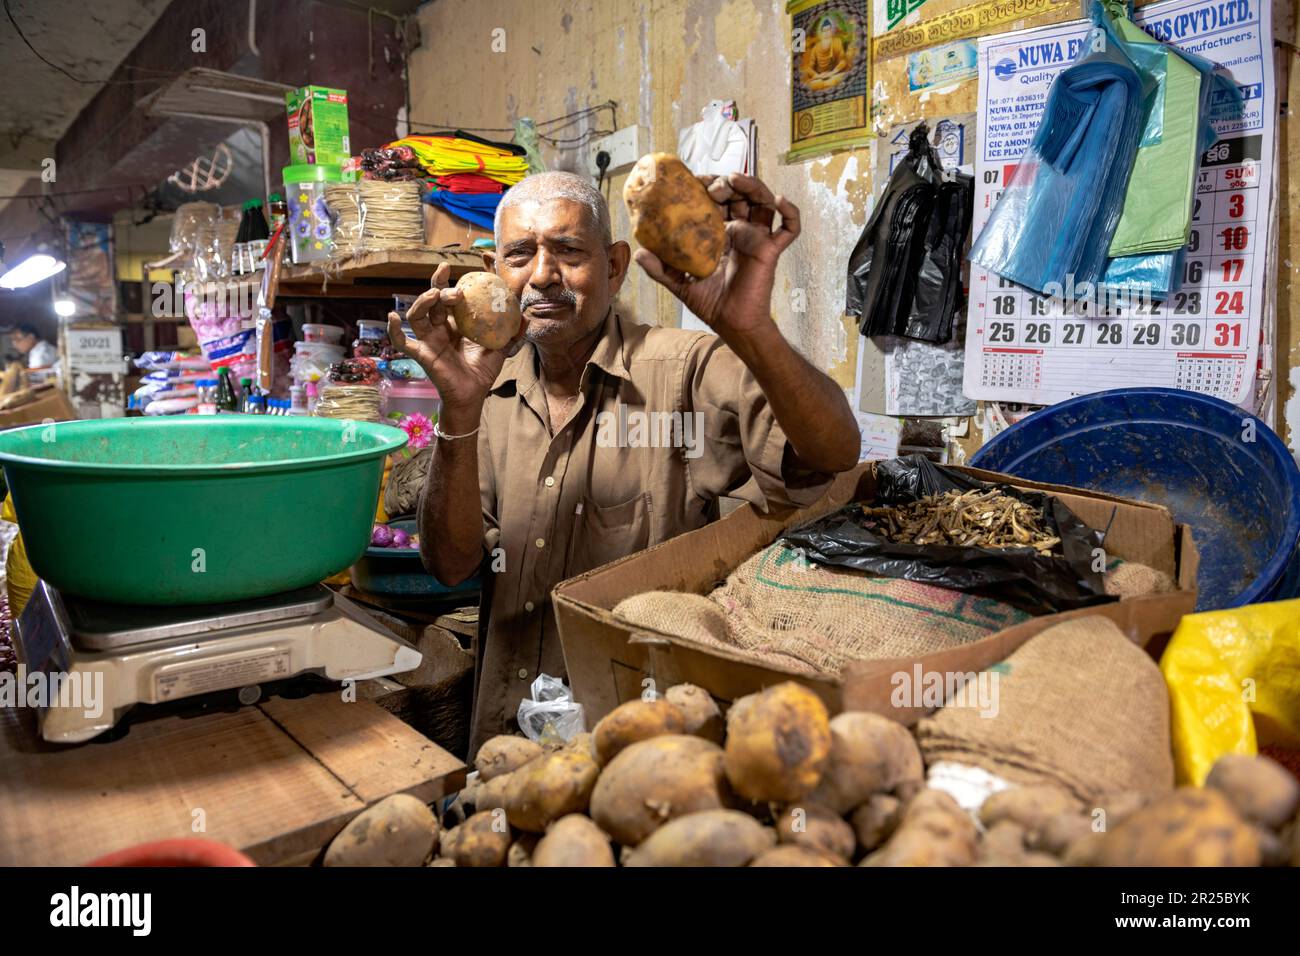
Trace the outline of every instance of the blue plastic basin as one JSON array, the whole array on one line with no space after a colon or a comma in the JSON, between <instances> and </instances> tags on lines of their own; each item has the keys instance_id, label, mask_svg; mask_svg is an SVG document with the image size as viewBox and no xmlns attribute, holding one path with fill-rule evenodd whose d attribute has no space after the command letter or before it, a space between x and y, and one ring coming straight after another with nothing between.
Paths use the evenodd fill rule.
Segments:
<instances>
[{"instance_id":1,"label":"blue plastic basin","mask_svg":"<svg viewBox=\"0 0 1300 956\"><path fill-rule=\"evenodd\" d=\"M1045 408L996 436L969 461L972 466L1040 481L1091 489L1167 506L1178 522L1191 525L1200 556L1198 610L1210 610L1300 596L1300 470L1283 441L1259 419L1220 399L1178 389L1140 388L1097 392Z\"/></svg>"}]
</instances>

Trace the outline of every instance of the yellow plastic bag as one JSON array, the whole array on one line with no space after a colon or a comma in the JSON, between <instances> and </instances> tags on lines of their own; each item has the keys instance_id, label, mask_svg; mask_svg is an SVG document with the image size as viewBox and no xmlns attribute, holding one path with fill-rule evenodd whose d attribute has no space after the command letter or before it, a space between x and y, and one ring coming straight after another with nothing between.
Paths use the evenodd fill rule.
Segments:
<instances>
[{"instance_id":1,"label":"yellow plastic bag","mask_svg":"<svg viewBox=\"0 0 1300 956\"><path fill-rule=\"evenodd\" d=\"M1289 747L1300 746L1300 599L1184 616L1163 655L1160 665L1170 691L1172 739L1178 783L1201 785L1215 761L1226 753L1256 754L1259 742Z\"/></svg>"},{"instance_id":2,"label":"yellow plastic bag","mask_svg":"<svg viewBox=\"0 0 1300 956\"><path fill-rule=\"evenodd\" d=\"M11 543L6 560L6 580L8 600L12 618L16 619L25 607L38 580L27 559L21 531ZM16 514L13 507L11 496L6 495L0 511L0 517L7 521L17 523Z\"/></svg>"}]
</instances>

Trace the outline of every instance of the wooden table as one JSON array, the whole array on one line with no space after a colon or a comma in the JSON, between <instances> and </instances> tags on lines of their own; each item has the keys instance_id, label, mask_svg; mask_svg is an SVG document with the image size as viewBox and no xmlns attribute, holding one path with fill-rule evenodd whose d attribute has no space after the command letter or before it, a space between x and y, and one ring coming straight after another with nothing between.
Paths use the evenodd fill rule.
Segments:
<instances>
[{"instance_id":1,"label":"wooden table","mask_svg":"<svg viewBox=\"0 0 1300 956\"><path fill-rule=\"evenodd\" d=\"M34 711L21 707L0 712L0 865L79 865L114 850L158 839L204 836L240 849L262 865L308 863L354 815L386 796L407 792L429 803L462 788L468 768L459 760L369 700L345 702L336 691L298 699L274 698L238 710L156 718L134 724L122 739L67 747L52 746L38 739Z\"/></svg>"}]
</instances>

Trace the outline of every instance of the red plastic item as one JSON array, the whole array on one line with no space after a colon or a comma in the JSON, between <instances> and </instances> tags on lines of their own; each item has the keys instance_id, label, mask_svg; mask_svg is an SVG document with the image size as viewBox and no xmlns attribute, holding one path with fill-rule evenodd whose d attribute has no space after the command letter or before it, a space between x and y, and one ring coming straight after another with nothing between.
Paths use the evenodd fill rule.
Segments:
<instances>
[{"instance_id":1,"label":"red plastic item","mask_svg":"<svg viewBox=\"0 0 1300 956\"><path fill-rule=\"evenodd\" d=\"M220 842L203 838L177 838L146 843L116 851L86 864L91 867L252 867L257 865L253 860L241 852Z\"/></svg>"}]
</instances>

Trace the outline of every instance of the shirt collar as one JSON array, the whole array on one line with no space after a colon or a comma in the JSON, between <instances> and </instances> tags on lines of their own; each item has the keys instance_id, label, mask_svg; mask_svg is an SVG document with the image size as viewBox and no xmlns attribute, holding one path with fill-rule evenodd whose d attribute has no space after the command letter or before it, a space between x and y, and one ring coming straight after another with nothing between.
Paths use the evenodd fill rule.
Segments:
<instances>
[{"instance_id":1,"label":"shirt collar","mask_svg":"<svg viewBox=\"0 0 1300 956\"><path fill-rule=\"evenodd\" d=\"M628 322L612 308L604 322L599 340L586 366L595 366L610 376L630 381L631 376L626 363L624 326ZM514 356L507 359L492 387L493 392L504 390L506 386L513 383L517 393L524 393L537 382L537 355L535 346L526 340L523 346ZM584 372L584 380L589 373Z\"/></svg>"}]
</instances>

